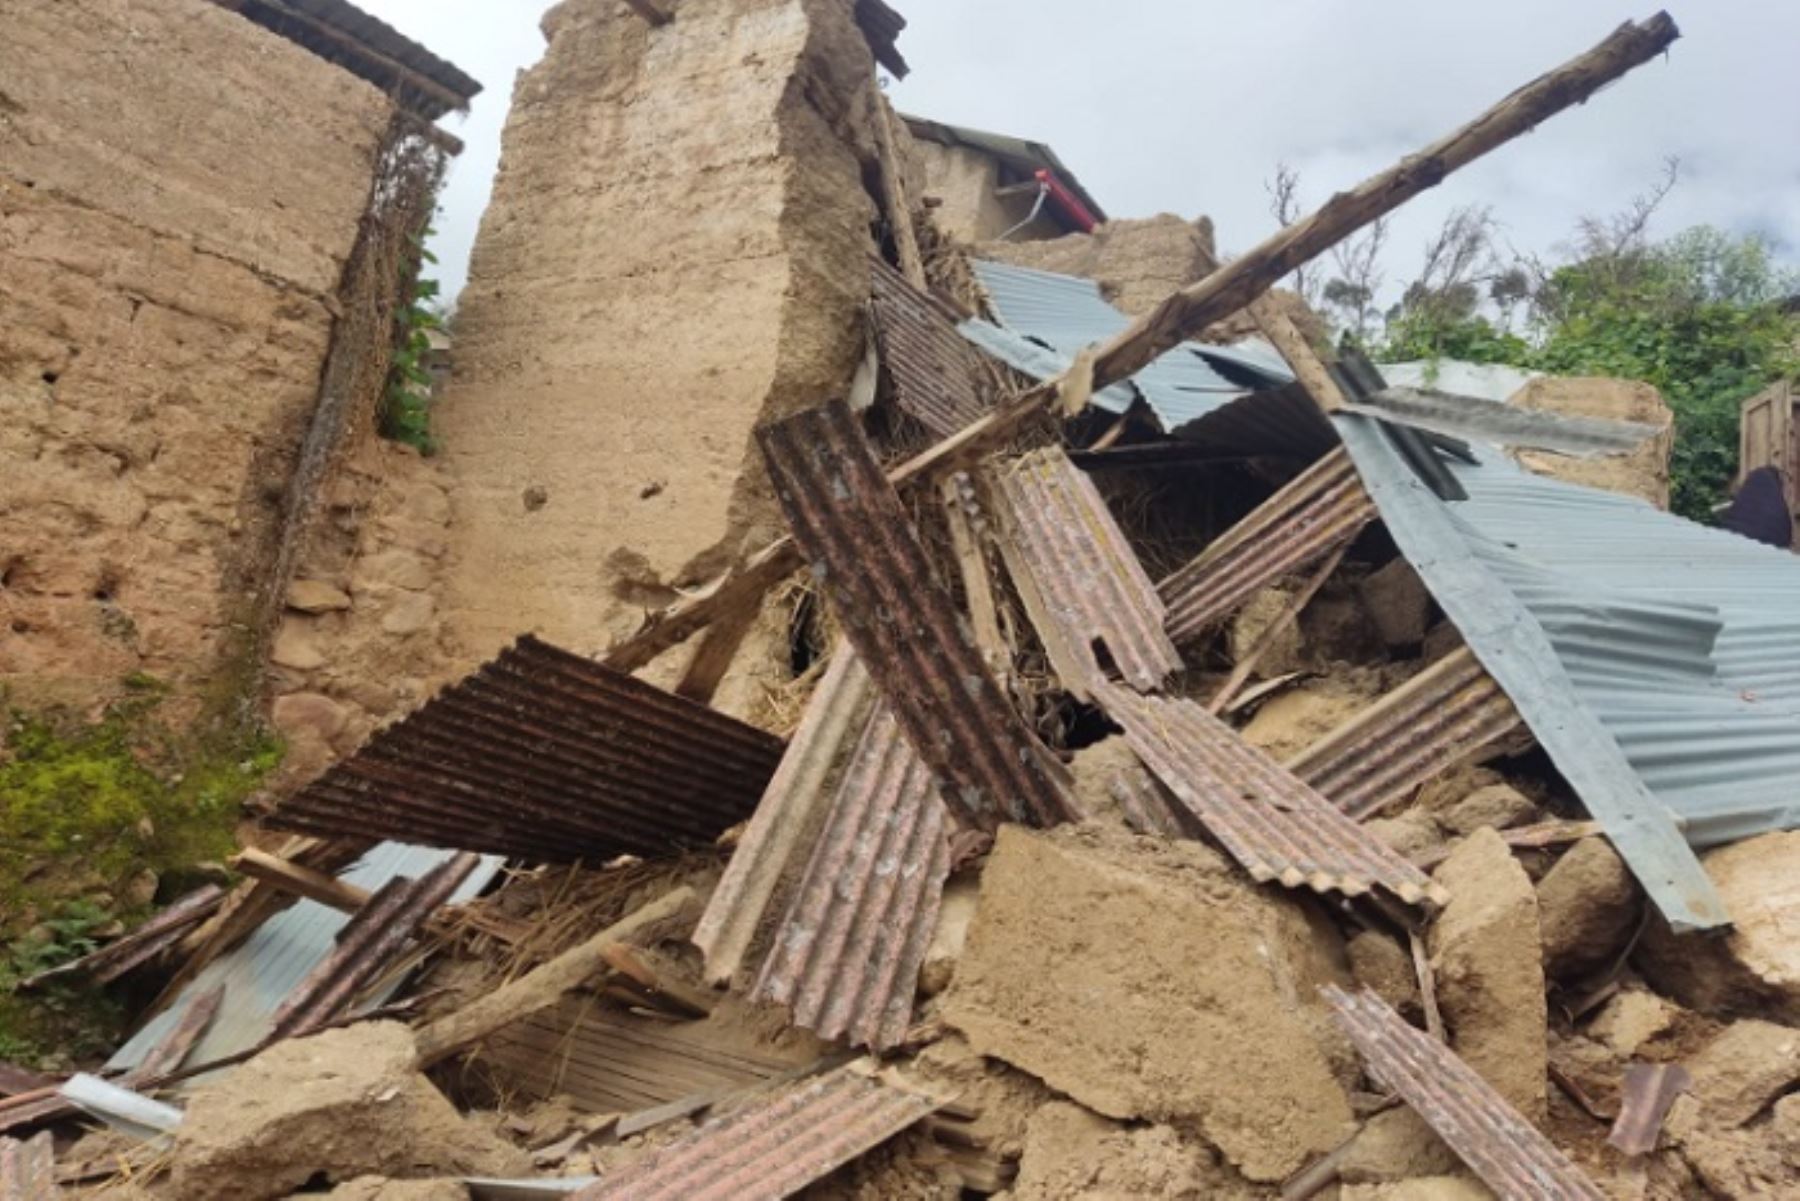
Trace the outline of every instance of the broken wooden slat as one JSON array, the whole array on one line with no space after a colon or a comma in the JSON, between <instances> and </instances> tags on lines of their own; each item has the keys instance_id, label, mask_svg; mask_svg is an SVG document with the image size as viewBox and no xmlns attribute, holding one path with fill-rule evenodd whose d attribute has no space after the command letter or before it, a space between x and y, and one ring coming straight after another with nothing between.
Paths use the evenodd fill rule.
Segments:
<instances>
[{"instance_id":1,"label":"broken wooden slat","mask_svg":"<svg viewBox=\"0 0 1800 1201\"><path fill-rule=\"evenodd\" d=\"M217 885L206 885L164 909L130 933L78 959L38 973L22 982L23 988L36 988L49 981L70 975L86 975L98 984L110 983L174 945L186 930L200 922L219 908L224 899L224 892Z\"/></svg>"},{"instance_id":2,"label":"broken wooden slat","mask_svg":"<svg viewBox=\"0 0 1800 1201\"><path fill-rule=\"evenodd\" d=\"M1504 1199L1548 1201L1604 1201L1604 1197L1578 1168L1471 1068L1445 1046L1408 1024L1371 990L1354 995L1329 984L1322 989L1335 1021L1361 1052L1373 1080L1400 1095L1489 1188Z\"/></svg>"},{"instance_id":3,"label":"broken wooden slat","mask_svg":"<svg viewBox=\"0 0 1800 1201\"><path fill-rule=\"evenodd\" d=\"M225 996L225 986L221 984L207 991L188 1005L177 1022L121 1081L130 1087L146 1087L152 1082L178 1070L211 1025L218 1013Z\"/></svg>"}]
</instances>

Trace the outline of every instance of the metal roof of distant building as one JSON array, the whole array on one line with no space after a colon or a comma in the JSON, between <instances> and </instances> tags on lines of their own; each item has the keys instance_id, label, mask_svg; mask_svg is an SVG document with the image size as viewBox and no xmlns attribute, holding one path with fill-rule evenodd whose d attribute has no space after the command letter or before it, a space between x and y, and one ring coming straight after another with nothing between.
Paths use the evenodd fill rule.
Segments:
<instances>
[{"instance_id":1,"label":"metal roof of distant building","mask_svg":"<svg viewBox=\"0 0 1800 1201\"><path fill-rule=\"evenodd\" d=\"M1041 378L1065 368L1080 349L1108 341L1128 326L1131 319L1108 303L1093 280L977 259L971 263L1001 325L971 320L960 327L967 338L1019 369ZM1186 341L1133 376L1131 381L1168 433L1214 413L1253 390L1290 382L1292 375L1260 346L1223 347ZM1099 391L1094 403L1111 412L1124 412L1131 400L1130 390L1121 384Z\"/></svg>"},{"instance_id":2,"label":"metal roof of distant building","mask_svg":"<svg viewBox=\"0 0 1800 1201\"><path fill-rule=\"evenodd\" d=\"M1388 385L1430 389L1504 403L1528 383L1543 374L1501 364L1477 363L1459 360L1441 359L1379 364L1379 370Z\"/></svg>"},{"instance_id":3,"label":"metal roof of distant building","mask_svg":"<svg viewBox=\"0 0 1800 1201\"><path fill-rule=\"evenodd\" d=\"M1050 170L1063 185L1076 194L1098 222L1108 220L1105 211L1052 149L1046 144L1025 139L947 124L920 117L902 114L902 119L914 137L950 147L965 147L1006 161L1022 171Z\"/></svg>"}]
</instances>

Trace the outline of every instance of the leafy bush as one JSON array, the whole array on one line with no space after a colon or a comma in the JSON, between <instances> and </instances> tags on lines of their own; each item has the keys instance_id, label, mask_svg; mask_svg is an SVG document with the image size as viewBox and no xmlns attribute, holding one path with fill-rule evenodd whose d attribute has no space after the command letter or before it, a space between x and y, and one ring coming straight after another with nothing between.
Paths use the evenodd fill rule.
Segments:
<instances>
[{"instance_id":1,"label":"leafy bush","mask_svg":"<svg viewBox=\"0 0 1800 1201\"><path fill-rule=\"evenodd\" d=\"M413 446L426 456L436 452L436 443L431 430L431 408L434 382L428 368L431 352L431 333L445 328L438 306L440 283L419 274L425 264L436 265L436 258L422 243L433 231L427 229L416 239L410 269L415 277L403 288L403 302L396 316L396 344L387 382L379 429L383 436Z\"/></svg>"}]
</instances>

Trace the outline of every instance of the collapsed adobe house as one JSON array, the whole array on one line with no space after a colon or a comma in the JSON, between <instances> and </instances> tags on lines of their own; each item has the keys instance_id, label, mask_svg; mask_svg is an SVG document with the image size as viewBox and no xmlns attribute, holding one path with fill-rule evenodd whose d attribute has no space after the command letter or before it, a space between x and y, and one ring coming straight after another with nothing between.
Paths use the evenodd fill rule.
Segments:
<instances>
[{"instance_id":1,"label":"collapsed adobe house","mask_svg":"<svg viewBox=\"0 0 1800 1201\"><path fill-rule=\"evenodd\" d=\"M1527 465L1646 452L1659 427L1395 386L1354 355L1327 363L1298 328L1308 315L1269 289L1294 256L1390 206L1664 50L1676 34L1666 16L1628 27L1415 159L1220 269L1209 226L1166 218L1083 229L1033 174L1050 217L954 207L874 88L876 62L898 71L896 15L875 2L568 2L546 20L547 59L523 78L441 408L444 453L430 462L351 440L321 491L272 649L271 690L306 758L268 797L236 871L31 987L146 981L160 993L99 1077L0 1070L0 1132L0 1171L15 1192L164 1197L1339 1197L1765 1197L1800 1170L1792 813L1783 792L1795 739L1791 560ZM968 245L935 223L962 213L987 240ZM73 1142L81 1113L115 1130Z\"/></svg>"}]
</instances>

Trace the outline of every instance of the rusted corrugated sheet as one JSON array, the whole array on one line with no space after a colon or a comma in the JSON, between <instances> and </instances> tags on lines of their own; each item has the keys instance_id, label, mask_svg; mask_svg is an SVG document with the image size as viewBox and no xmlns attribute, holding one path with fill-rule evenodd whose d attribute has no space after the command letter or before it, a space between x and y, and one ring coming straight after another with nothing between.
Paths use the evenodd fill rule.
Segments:
<instances>
[{"instance_id":1,"label":"rusted corrugated sheet","mask_svg":"<svg viewBox=\"0 0 1800 1201\"><path fill-rule=\"evenodd\" d=\"M1643 1155L1655 1150L1665 1120L1676 1099L1692 1085L1692 1076L1679 1064L1633 1063L1627 1067L1622 1090L1620 1111L1608 1136L1608 1143L1627 1155Z\"/></svg>"},{"instance_id":2,"label":"rusted corrugated sheet","mask_svg":"<svg viewBox=\"0 0 1800 1201\"><path fill-rule=\"evenodd\" d=\"M1089 681L1104 679L1107 673L1095 647L1098 642L1121 678L1139 691L1153 691L1184 664L1164 628L1166 612L1161 598L1091 480L1071 464L1060 448L1052 447L1023 455L992 473L994 494L1009 536L1000 543L1016 585L1064 686L1085 698Z\"/></svg>"},{"instance_id":3,"label":"rusted corrugated sheet","mask_svg":"<svg viewBox=\"0 0 1800 1201\"><path fill-rule=\"evenodd\" d=\"M401 877L390 881L369 898L340 933L335 950L309 974L275 1014L273 1038L297 1037L317 1030L348 1011L356 996L403 952L425 919L443 905L481 861L478 855L466 851L442 863L416 881Z\"/></svg>"},{"instance_id":4,"label":"rusted corrugated sheet","mask_svg":"<svg viewBox=\"0 0 1800 1201\"><path fill-rule=\"evenodd\" d=\"M982 416L987 410L977 385L978 360L966 340L956 331L957 315L936 298L912 285L903 275L880 259L873 259L871 313L880 359L892 382L894 403L939 438L949 436Z\"/></svg>"},{"instance_id":5,"label":"rusted corrugated sheet","mask_svg":"<svg viewBox=\"0 0 1800 1201\"><path fill-rule=\"evenodd\" d=\"M1057 767L1007 701L981 660L972 635L932 570L899 500L847 406L835 401L761 428L757 434L794 535L832 599L844 629L916 749L931 765L944 798L971 827L991 831L1004 819L1047 826L1075 812Z\"/></svg>"},{"instance_id":6,"label":"rusted corrugated sheet","mask_svg":"<svg viewBox=\"0 0 1800 1201\"><path fill-rule=\"evenodd\" d=\"M1401 1096L1502 1201L1602 1201L1603 1195L1570 1160L1445 1045L1411 1026L1370 990L1354 995L1328 985L1322 990L1338 1024L1358 1047L1375 1082Z\"/></svg>"},{"instance_id":7,"label":"rusted corrugated sheet","mask_svg":"<svg viewBox=\"0 0 1800 1201\"><path fill-rule=\"evenodd\" d=\"M1423 873L1260 750L1243 741L1235 731L1191 701L1142 696L1113 684L1095 689L1099 705L1121 726L1132 749L1174 795L1255 879L1357 896L1377 886L1409 903L1446 901L1448 896Z\"/></svg>"},{"instance_id":8,"label":"rusted corrugated sheet","mask_svg":"<svg viewBox=\"0 0 1800 1201\"><path fill-rule=\"evenodd\" d=\"M1177 644L1189 641L1269 585L1319 559L1354 536L1375 516L1375 508L1342 447L1323 457L1215 541L1194 560L1159 584L1159 592L1169 611L1167 631Z\"/></svg>"},{"instance_id":9,"label":"rusted corrugated sheet","mask_svg":"<svg viewBox=\"0 0 1800 1201\"><path fill-rule=\"evenodd\" d=\"M598 1004L590 996L570 996L556 1007L507 1026L484 1042L479 1057L506 1085L540 1100L563 1094L594 1113L642 1111L701 1093L749 1088L796 1070L802 1059L744 1045L742 1031L729 1029L722 1034L707 1021L673 1023Z\"/></svg>"},{"instance_id":10,"label":"rusted corrugated sheet","mask_svg":"<svg viewBox=\"0 0 1800 1201\"><path fill-rule=\"evenodd\" d=\"M874 683L848 643L840 641L774 774L690 940L704 952L708 979L719 984L732 980L751 952L758 931L770 925L765 919L794 889L832 806L832 785L876 705Z\"/></svg>"},{"instance_id":11,"label":"rusted corrugated sheet","mask_svg":"<svg viewBox=\"0 0 1800 1201\"><path fill-rule=\"evenodd\" d=\"M1352 816L1363 818L1404 797L1411 789L1471 756L1521 726L1522 720L1508 697L1467 648L1461 648L1364 710L1286 763L1287 768Z\"/></svg>"},{"instance_id":12,"label":"rusted corrugated sheet","mask_svg":"<svg viewBox=\"0 0 1800 1201\"><path fill-rule=\"evenodd\" d=\"M188 929L216 911L224 901L224 891L216 885L206 885L176 901L128 934L85 956L37 974L24 982L26 988L36 987L47 981L69 975L86 975L96 984L110 983L155 957L185 936Z\"/></svg>"},{"instance_id":13,"label":"rusted corrugated sheet","mask_svg":"<svg viewBox=\"0 0 1800 1201\"><path fill-rule=\"evenodd\" d=\"M780 758L782 742L774 736L526 635L488 664L378 735L296 795L281 802L266 820L273 826L329 836L356 835L512 855L540 861L603 860L622 853L660 855L682 845L704 845L750 813Z\"/></svg>"},{"instance_id":14,"label":"rusted corrugated sheet","mask_svg":"<svg viewBox=\"0 0 1800 1201\"><path fill-rule=\"evenodd\" d=\"M931 1097L880 1083L851 1065L710 1122L683 1139L641 1157L574 1197L578 1201L780 1201L905 1130L941 1106Z\"/></svg>"},{"instance_id":15,"label":"rusted corrugated sheet","mask_svg":"<svg viewBox=\"0 0 1800 1201\"><path fill-rule=\"evenodd\" d=\"M44 1132L27 1141L0 1138L0 1201L53 1201L63 1195L55 1182L54 1153L50 1133Z\"/></svg>"},{"instance_id":16,"label":"rusted corrugated sheet","mask_svg":"<svg viewBox=\"0 0 1800 1201\"><path fill-rule=\"evenodd\" d=\"M948 816L928 767L903 736L894 717L883 706L869 722L838 785L827 822L815 844L804 878L790 899L752 991L752 997L788 1005L796 1023L826 1038L882 1050L900 1043L909 1026L919 970L932 936L950 863Z\"/></svg>"}]
</instances>

